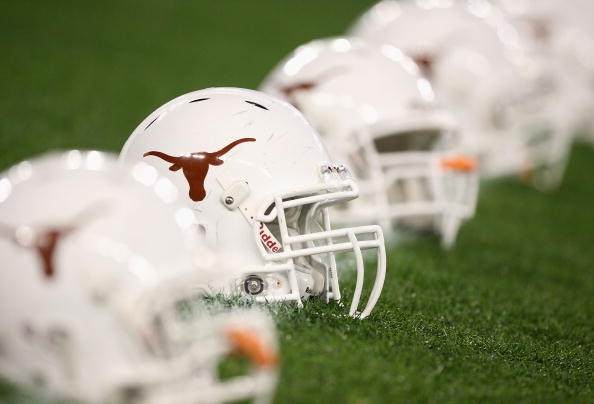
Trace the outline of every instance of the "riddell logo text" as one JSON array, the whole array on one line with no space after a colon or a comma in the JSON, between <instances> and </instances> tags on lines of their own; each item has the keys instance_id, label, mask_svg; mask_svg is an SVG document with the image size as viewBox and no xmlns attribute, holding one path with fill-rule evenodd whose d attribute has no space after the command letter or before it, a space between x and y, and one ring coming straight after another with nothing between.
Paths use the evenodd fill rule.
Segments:
<instances>
[{"instance_id":1,"label":"riddell logo text","mask_svg":"<svg viewBox=\"0 0 594 404\"><path fill-rule=\"evenodd\" d=\"M260 222L259 231L259 235L262 242L267 248L271 252L275 253L280 251L282 248L280 244L276 238L272 235L270 231L264 224L265 223Z\"/></svg>"}]
</instances>

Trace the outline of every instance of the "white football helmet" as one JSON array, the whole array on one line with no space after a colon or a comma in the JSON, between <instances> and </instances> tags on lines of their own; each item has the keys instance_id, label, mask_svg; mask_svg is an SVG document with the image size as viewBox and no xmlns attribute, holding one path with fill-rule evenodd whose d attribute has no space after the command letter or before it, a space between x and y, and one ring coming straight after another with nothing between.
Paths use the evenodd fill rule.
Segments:
<instances>
[{"instance_id":1,"label":"white football helmet","mask_svg":"<svg viewBox=\"0 0 594 404\"><path fill-rule=\"evenodd\" d=\"M379 3L361 17L351 30L352 34L380 43L388 43L399 47L419 63L434 86L438 98L456 110L461 122L463 149L478 156L482 173L488 177L515 174L528 178L538 189L554 188L561 180L572 143L566 110L558 107L556 85L529 56L517 30L510 25L501 13L486 1L414 0L398 2L386 0Z\"/></svg>"},{"instance_id":2,"label":"white football helmet","mask_svg":"<svg viewBox=\"0 0 594 404\"><path fill-rule=\"evenodd\" d=\"M398 49L391 46L373 46L359 39L345 38L331 38L313 41L298 48L275 67L261 85L262 90L285 99L299 108L327 142L330 150L348 162L353 169L361 189L361 198L333 213L340 220L348 222L375 221L390 229L391 224L437 231L445 248L452 245L462 221L473 216L478 192L478 178L473 158L456 155L457 137L455 120L448 112L435 106L431 84L420 75L417 65Z\"/></svg>"},{"instance_id":3,"label":"white football helmet","mask_svg":"<svg viewBox=\"0 0 594 404\"><path fill-rule=\"evenodd\" d=\"M530 48L534 56L542 60L542 64L549 73L555 75L555 79L561 83L563 92L558 106L573 112L574 119L572 128L577 136L594 144L594 117L591 112L594 108L594 24L594 2L590 0L574 0L570 2L559 0L494 0L494 4L500 7L509 17L518 29L530 42Z\"/></svg>"},{"instance_id":4,"label":"white football helmet","mask_svg":"<svg viewBox=\"0 0 594 404\"><path fill-rule=\"evenodd\" d=\"M233 313L213 316L202 313L190 316L187 308L182 313L179 306L200 295L204 285L201 268L208 268L213 263L213 255L197 242L194 215L186 206L176 204L177 189L167 180L159 177L155 169L142 162L124 170L114 157L96 151L84 152L74 150L44 156L17 164L0 175L0 318L0 376L24 387L36 387L45 392L87 402L132 402L156 404L209 403L251 398L269 400L275 388L277 352L273 322L261 313ZM218 365L236 351L244 353L254 363L244 375L223 380L219 376Z\"/></svg>"},{"instance_id":5,"label":"white football helmet","mask_svg":"<svg viewBox=\"0 0 594 404\"><path fill-rule=\"evenodd\" d=\"M358 197L358 188L345 167L336 165L328 155L318 135L295 108L286 103L256 91L234 88L211 88L190 93L172 100L148 116L136 129L124 145L120 158L124 162L146 161L175 183L196 215L207 244L226 259L228 253L236 254L240 260L231 266L238 270L232 273L222 271L213 275L213 280L230 280L223 293L250 295L261 301L301 301L311 296L322 296L328 301L341 299L335 255L352 251L357 277L349 314L363 318L369 315L380 295L385 275L385 247L381 228L374 225L331 229L328 207ZM363 250L376 251L375 279L365 307L361 312L356 311L362 294L364 269Z\"/></svg>"}]
</instances>

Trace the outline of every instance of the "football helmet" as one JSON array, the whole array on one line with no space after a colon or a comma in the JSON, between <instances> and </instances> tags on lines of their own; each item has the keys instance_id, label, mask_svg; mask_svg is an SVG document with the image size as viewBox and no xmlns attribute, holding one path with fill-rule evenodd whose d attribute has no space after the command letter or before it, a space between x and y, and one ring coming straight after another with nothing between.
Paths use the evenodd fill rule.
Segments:
<instances>
[{"instance_id":1,"label":"football helmet","mask_svg":"<svg viewBox=\"0 0 594 404\"><path fill-rule=\"evenodd\" d=\"M124 170L114 157L95 151L72 151L50 154L17 164L0 175L0 255L3 265L0 277L0 376L20 386L33 387L64 397L89 402L188 403L270 398L276 383L277 350L273 322L262 313L236 313L211 315L188 303L203 294L202 268L208 268L215 261L211 252L201 247L196 234L194 215L186 206L176 204L177 190L168 180L159 177L155 169L141 162ZM253 363L243 376L220 379L218 367L230 354L243 353Z\"/></svg>"},{"instance_id":2,"label":"football helmet","mask_svg":"<svg viewBox=\"0 0 594 404\"><path fill-rule=\"evenodd\" d=\"M494 4L500 7L509 17L521 34L528 38L532 54L541 60L546 71L561 83L561 94L559 107L573 112L572 128L575 135L594 144L594 118L591 112L594 108L594 30L592 23L594 16L594 2L587 0L576 0L569 3L559 0L495 0Z\"/></svg>"},{"instance_id":3,"label":"football helmet","mask_svg":"<svg viewBox=\"0 0 594 404\"><path fill-rule=\"evenodd\" d=\"M235 254L240 261L228 266L238 269L232 273L221 271L212 275L214 280L230 280L226 286L218 288L225 294L237 294L255 297L259 301L296 301L299 305L310 296L321 296L328 301L341 299L336 254L351 252L356 270L356 284L349 311L350 316L367 317L379 298L385 277L385 248L381 227L374 225L332 229L327 207L358 197L358 187L346 168L333 162L317 134L298 111L288 104L257 91L235 88L210 88L183 95L167 103L148 116L134 131L123 147L120 158L124 162L146 161L174 183L194 212L207 245L226 259L229 252ZM362 295L364 268L363 251L376 252L375 279L365 306L359 313L357 309ZM349 265L345 258L341 265Z\"/></svg>"},{"instance_id":4,"label":"football helmet","mask_svg":"<svg viewBox=\"0 0 594 404\"><path fill-rule=\"evenodd\" d=\"M345 38L332 38L313 41L298 48L275 67L261 85L262 90L285 99L299 108L327 142L329 148L348 163L353 169L361 190L361 198L333 212L335 217L343 221L375 221L389 229L393 224L438 232L445 247L451 247L462 221L471 217L474 213L478 189L478 179L474 159L456 154L457 139L456 122L452 115L435 105L432 87L426 79L420 76L418 66L398 49L388 45L373 46L359 39Z\"/></svg>"},{"instance_id":5,"label":"football helmet","mask_svg":"<svg viewBox=\"0 0 594 404\"><path fill-rule=\"evenodd\" d=\"M543 73L537 62L528 55L526 46L515 28L507 22L503 15L488 2L479 0L471 1L424 0L399 2L386 0L379 3L361 17L351 30L352 34L372 41L395 45L417 60L434 86L438 98L457 111L461 126L463 149L478 156L482 174L489 177L516 174L528 180L539 189L549 189L557 186L562 177L571 145L571 139L566 112L558 106L556 83Z\"/></svg>"}]
</instances>

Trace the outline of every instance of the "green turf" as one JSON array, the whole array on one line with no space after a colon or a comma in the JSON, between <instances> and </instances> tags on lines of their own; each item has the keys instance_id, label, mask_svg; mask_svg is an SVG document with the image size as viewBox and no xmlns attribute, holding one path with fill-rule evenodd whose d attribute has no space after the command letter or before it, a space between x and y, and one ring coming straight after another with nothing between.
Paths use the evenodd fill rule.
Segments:
<instances>
[{"instance_id":1,"label":"green turf","mask_svg":"<svg viewBox=\"0 0 594 404\"><path fill-rule=\"evenodd\" d=\"M485 400L500 402L592 402L593 373L594 263L594 183L588 178L594 169L594 151L583 146L576 148L566 182L557 194L543 195L509 182L490 183L483 186L477 218L464 228L454 252L444 254L432 240L403 246L390 253L390 271L380 303L371 318L363 322L336 320L323 313L295 313L281 317L280 326L285 364L279 397L317 398L334 397L346 402L446 401L457 402Z\"/></svg>"},{"instance_id":2,"label":"green turf","mask_svg":"<svg viewBox=\"0 0 594 404\"><path fill-rule=\"evenodd\" d=\"M594 150L584 145L576 147L565 182L558 192L543 195L509 180L483 184L477 217L462 230L457 246L451 253L443 253L433 239L411 243L389 251L389 272L382 297L371 318L361 322L337 316L338 309L310 302L303 311L281 310L278 317L283 362L277 402L346 402L350 403L495 401L500 402L593 402L594 339ZM0 16L0 92L0 168L51 148L96 148L117 151L135 126L156 107L184 92L214 85L255 87L271 67L297 45L314 38L339 34L371 1L268 1L245 2L81 1L3 1ZM0 387L0 402L34 402L38 400L4 385Z\"/></svg>"}]
</instances>

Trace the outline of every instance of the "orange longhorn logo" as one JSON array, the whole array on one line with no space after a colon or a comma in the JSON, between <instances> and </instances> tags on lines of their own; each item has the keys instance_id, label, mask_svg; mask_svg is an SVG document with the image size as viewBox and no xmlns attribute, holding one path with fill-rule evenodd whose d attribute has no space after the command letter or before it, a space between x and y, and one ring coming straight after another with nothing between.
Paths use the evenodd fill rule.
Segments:
<instances>
[{"instance_id":1,"label":"orange longhorn logo","mask_svg":"<svg viewBox=\"0 0 594 404\"><path fill-rule=\"evenodd\" d=\"M93 219L96 215L98 206L93 205L92 207L84 211L74 219L80 224L76 225L52 226L41 229L39 228L31 228L29 237L19 236L19 230L27 227L21 226L14 227L2 224L0 224L0 235L10 239L18 246L35 250L42 264L42 271L45 277L49 279L53 278L55 274L55 254L63 239L80 228L83 223Z\"/></svg>"},{"instance_id":2,"label":"orange longhorn logo","mask_svg":"<svg viewBox=\"0 0 594 404\"><path fill-rule=\"evenodd\" d=\"M289 103L299 109L299 107L295 98L295 93L302 91L309 91L314 89L321 84L326 81L330 78L346 73L346 70L344 66L337 66L326 71L319 75L316 79L312 80L304 81L297 82L293 84L279 87L279 91L285 96Z\"/></svg>"},{"instance_id":3,"label":"orange longhorn logo","mask_svg":"<svg viewBox=\"0 0 594 404\"><path fill-rule=\"evenodd\" d=\"M152 156L158 157L171 164L168 170L175 171L182 170L185 177L190 187L189 194L190 199L196 202L201 201L206 197L206 192L204 186L204 182L210 166L218 166L225 162L219 158L238 145L245 142L255 142L256 138L241 138L229 144L216 152L196 152L180 156L173 156L157 151L151 151L144 153L143 157Z\"/></svg>"},{"instance_id":4,"label":"orange longhorn logo","mask_svg":"<svg viewBox=\"0 0 594 404\"><path fill-rule=\"evenodd\" d=\"M298 107L294 96L296 92L304 90L310 90L316 87L318 83L311 81L305 82L299 82L295 84L288 86L282 87L280 90L286 98L293 106Z\"/></svg>"}]
</instances>

